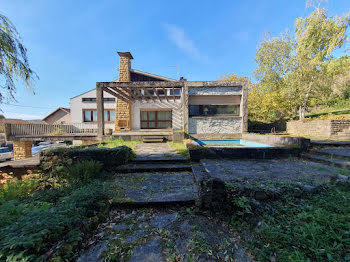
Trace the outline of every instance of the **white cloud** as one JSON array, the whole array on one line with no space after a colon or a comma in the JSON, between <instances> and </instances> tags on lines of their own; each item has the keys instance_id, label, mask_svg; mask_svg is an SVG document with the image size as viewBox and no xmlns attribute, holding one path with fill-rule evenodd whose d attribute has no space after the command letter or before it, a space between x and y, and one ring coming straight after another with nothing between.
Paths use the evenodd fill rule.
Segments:
<instances>
[{"instance_id":1,"label":"white cloud","mask_svg":"<svg viewBox=\"0 0 350 262\"><path fill-rule=\"evenodd\" d=\"M180 27L174 25L166 24L168 23L164 24L164 25L167 31L169 39L180 49L192 57L199 60L207 60L207 57L201 53L196 45L193 40L192 40L186 36L184 31L185 30Z\"/></svg>"},{"instance_id":2,"label":"white cloud","mask_svg":"<svg viewBox=\"0 0 350 262\"><path fill-rule=\"evenodd\" d=\"M28 114L16 113L5 113L5 118L11 118L27 120L34 120L41 119L44 117L37 115Z\"/></svg>"}]
</instances>

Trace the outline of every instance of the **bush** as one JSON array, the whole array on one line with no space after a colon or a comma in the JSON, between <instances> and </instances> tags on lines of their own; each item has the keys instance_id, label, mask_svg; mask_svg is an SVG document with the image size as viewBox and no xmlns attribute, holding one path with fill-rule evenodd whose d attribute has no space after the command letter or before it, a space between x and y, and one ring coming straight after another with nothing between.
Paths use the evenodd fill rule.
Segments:
<instances>
[{"instance_id":1,"label":"bush","mask_svg":"<svg viewBox=\"0 0 350 262\"><path fill-rule=\"evenodd\" d=\"M97 178L100 173L102 169L102 165L101 163L96 161L91 160L89 161L82 161L70 166L66 169L66 179L67 179L69 183L73 184L77 183L81 183L85 184L95 178Z\"/></svg>"},{"instance_id":2,"label":"bush","mask_svg":"<svg viewBox=\"0 0 350 262\"><path fill-rule=\"evenodd\" d=\"M79 188L73 189L69 195L61 197L57 193L47 199L50 200L55 199L55 202L43 202L38 199L44 200L46 192L44 191L35 196L24 201L14 200L0 205L0 260L13 261L41 261L49 258L44 255L49 249L55 246L53 250L54 257L59 257L65 259L72 257L73 251L79 244L85 233L93 229L104 219L108 212L110 191L108 185L100 182L96 181L88 185Z\"/></svg>"}]
</instances>

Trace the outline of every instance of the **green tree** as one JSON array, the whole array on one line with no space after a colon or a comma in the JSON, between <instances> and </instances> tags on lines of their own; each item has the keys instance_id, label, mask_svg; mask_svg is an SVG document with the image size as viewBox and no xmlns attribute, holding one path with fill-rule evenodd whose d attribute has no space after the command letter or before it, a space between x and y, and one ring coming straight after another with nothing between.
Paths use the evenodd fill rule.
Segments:
<instances>
[{"instance_id":1,"label":"green tree","mask_svg":"<svg viewBox=\"0 0 350 262\"><path fill-rule=\"evenodd\" d=\"M255 60L258 66L254 73L258 81L257 86L267 94L271 92L275 98L277 95L283 102L276 108L279 112L276 116L284 114L287 115L294 115L299 109L299 115L300 119L304 118L311 98L325 96L332 91L329 83L333 81L341 75L337 70L332 61L336 58L333 57L334 51L342 47L348 39L346 31L350 24L349 13L339 17L327 17L326 10L317 7L308 17L296 19L295 26L295 33L293 37L287 32L278 37L265 40L260 45L256 54ZM340 79L346 79L346 63L344 63L344 68L341 70L344 77ZM261 118L266 118L266 115L261 115Z\"/></svg>"},{"instance_id":2,"label":"green tree","mask_svg":"<svg viewBox=\"0 0 350 262\"><path fill-rule=\"evenodd\" d=\"M14 25L12 23L6 16L0 14L0 87L4 89L4 92L0 92L0 104L4 99L11 100L15 99L16 85L16 80L18 79L22 80L27 88L31 88L33 84L33 80L37 78L37 76L34 71L30 67L27 55L27 50L22 43L22 40Z\"/></svg>"}]
</instances>

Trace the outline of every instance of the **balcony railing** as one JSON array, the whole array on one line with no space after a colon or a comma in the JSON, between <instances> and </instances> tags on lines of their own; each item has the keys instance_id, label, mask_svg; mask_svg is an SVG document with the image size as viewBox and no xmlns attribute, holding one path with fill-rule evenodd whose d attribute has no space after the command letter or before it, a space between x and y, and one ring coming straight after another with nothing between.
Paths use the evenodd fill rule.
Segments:
<instances>
[{"instance_id":1,"label":"balcony railing","mask_svg":"<svg viewBox=\"0 0 350 262\"><path fill-rule=\"evenodd\" d=\"M5 133L9 136L41 136L39 135L48 136L64 136L76 134L97 134L97 125L92 123L93 124L85 123L63 124L56 124L32 123L24 124L5 124Z\"/></svg>"}]
</instances>

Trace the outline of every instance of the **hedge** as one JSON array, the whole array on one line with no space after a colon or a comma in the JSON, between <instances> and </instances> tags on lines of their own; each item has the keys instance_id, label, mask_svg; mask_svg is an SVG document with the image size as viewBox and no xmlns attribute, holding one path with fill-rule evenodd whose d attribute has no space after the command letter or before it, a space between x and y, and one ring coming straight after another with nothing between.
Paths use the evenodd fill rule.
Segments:
<instances>
[{"instance_id":1,"label":"hedge","mask_svg":"<svg viewBox=\"0 0 350 262\"><path fill-rule=\"evenodd\" d=\"M57 166L69 160L73 163L80 162L86 160L92 160L101 162L103 165L103 169L110 171L115 170L115 168L121 165L125 164L129 161L134 158L134 154L132 150L128 147L124 146L113 148L101 148L97 147L79 148L76 147L64 148L59 147L46 150L40 153L40 166L43 171L48 172L52 171L53 167Z\"/></svg>"}]
</instances>

